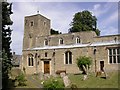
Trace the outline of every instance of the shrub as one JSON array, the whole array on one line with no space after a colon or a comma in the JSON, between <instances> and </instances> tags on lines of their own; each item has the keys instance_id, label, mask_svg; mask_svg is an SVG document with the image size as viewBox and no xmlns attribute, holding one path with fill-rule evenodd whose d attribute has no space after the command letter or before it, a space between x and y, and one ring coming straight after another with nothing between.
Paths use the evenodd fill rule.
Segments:
<instances>
[{"instance_id":1,"label":"shrub","mask_svg":"<svg viewBox=\"0 0 120 90\"><path fill-rule=\"evenodd\" d=\"M64 84L61 82L55 79L51 79L44 82L44 87L48 90L55 90L59 88L60 88L60 90L63 88L64 88Z\"/></svg>"},{"instance_id":2,"label":"shrub","mask_svg":"<svg viewBox=\"0 0 120 90\"><path fill-rule=\"evenodd\" d=\"M17 83L18 81L18 86L26 86L26 83L24 83L28 80L25 79L25 75L22 73L20 73L16 78Z\"/></svg>"},{"instance_id":3,"label":"shrub","mask_svg":"<svg viewBox=\"0 0 120 90\"><path fill-rule=\"evenodd\" d=\"M84 73L86 74L88 70L89 69L91 64L92 64L92 61L90 57L82 56L81 56L77 58L77 65L83 72Z\"/></svg>"}]
</instances>

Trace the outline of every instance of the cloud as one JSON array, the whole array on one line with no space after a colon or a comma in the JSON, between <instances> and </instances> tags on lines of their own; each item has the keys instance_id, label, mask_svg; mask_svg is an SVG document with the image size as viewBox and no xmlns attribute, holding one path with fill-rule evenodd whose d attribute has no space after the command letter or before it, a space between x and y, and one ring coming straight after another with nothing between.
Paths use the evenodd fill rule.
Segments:
<instances>
[{"instance_id":1,"label":"cloud","mask_svg":"<svg viewBox=\"0 0 120 90\"><path fill-rule=\"evenodd\" d=\"M98 10L101 6L100 4L95 4L94 6L94 10Z\"/></svg>"},{"instance_id":2,"label":"cloud","mask_svg":"<svg viewBox=\"0 0 120 90\"><path fill-rule=\"evenodd\" d=\"M14 34L12 31L12 38L11 36L12 40L11 46L13 52L14 50L17 54L21 54L22 52L22 45L23 33L20 31L15 31L14 29Z\"/></svg>"},{"instance_id":3,"label":"cloud","mask_svg":"<svg viewBox=\"0 0 120 90\"><path fill-rule=\"evenodd\" d=\"M13 10L12 8L13 12L13 15L11 15L11 18L13 22L12 28L13 30L11 37L12 37L12 41L11 45L12 51L14 51L18 54L22 54L22 45L23 39L24 25L24 17L25 15L29 15L33 13L35 10L35 9L31 4L23 3L18 3L14 2L13 5Z\"/></svg>"},{"instance_id":4,"label":"cloud","mask_svg":"<svg viewBox=\"0 0 120 90\"><path fill-rule=\"evenodd\" d=\"M63 11L58 9L58 12L57 10L49 13L49 10L46 15L46 16L49 15L49 17L51 20L51 24L52 28L60 31L63 33L67 33L70 26L68 25L71 23L73 15L74 14L70 11L66 12L68 11ZM65 8L65 10L66 10L66 9ZM75 13L75 12L74 11L74 13Z\"/></svg>"},{"instance_id":5,"label":"cloud","mask_svg":"<svg viewBox=\"0 0 120 90\"><path fill-rule=\"evenodd\" d=\"M92 7L94 8L90 10L94 13L94 15L97 17L101 17L102 15L109 14L109 12L111 12L116 10L116 7L118 10L118 6L117 5L119 4L116 2L109 2L103 3L105 2L101 2L98 4L96 4ZM110 11L110 10L111 10L112 11Z\"/></svg>"},{"instance_id":6,"label":"cloud","mask_svg":"<svg viewBox=\"0 0 120 90\"><path fill-rule=\"evenodd\" d=\"M95 4L93 7L92 12L94 12L94 14L97 18L98 17L102 14L104 13L102 9L101 11L101 4Z\"/></svg>"},{"instance_id":7,"label":"cloud","mask_svg":"<svg viewBox=\"0 0 120 90\"><path fill-rule=\"evenodd\" d=\"M118 11L116 9L116 11L111 14L113 15L111 15L107 18L103 20L101 20L103 21L99 24L104 27L105 26L107 26L111 24L116 23L117 26L118 20ZM103 23L104 23L104 24L103 25Z\"/></svg>"},{"instance_id":8,"label":"cloud","mask_svg":"<svg viewBox=\"0 0 120 90\"><path fill-rule=\"evenodd\" d=\"M13 5L13 16L12 14L11 18L13 21L14 22L12 28L13 28L12 37L12 41L13 41L11 45L12 50L18 52L18 54L21 54L22 52L22 44L23 40L24 24L24 18L25 16L29 16L35 14L36 14L38 6L36 6L36 3L27 3L23 2L25 3L22 2L18 3L14 2ZM62 11L66 9L64 8L60 9L59 6L55 5L57 6L54 7L58 7L58 9L56 8L56 10L52 10L53 7L51 7L52 2L51 4L45 3L47 4L43 4L41 3L39 7L40 9L40 13L49 18L50 19L51 19L52 24L52 28L55 29L59 30L65 33L67 31L70 21L71 18L69 17L71 17L67 11ZM47 8L49 9L46 9L44 5L48 6ZM64 14L60 12L65 12Z\"/></svg>"},{"instance_id":9,"label":"cloud","mask_svg":"<svg viewBox=\"0 0 120 90\"><path fill-rule=\"evenodd\" d=\"M102 36L107 35L113 35L118 34L118 29L114 27L110 27L112 26L103 28L103 30L101 32Z\"/></svg>"},{"instance_id":10,"label":"cloud","mask_svg":"<svg viewBox=\"0 0 120 90\"><path fill-rule=\"evenodd\" d=\"M27 0L7 0L10 2L31 2L31 1L34 2L94 2L96 1L94 0L29 0L29 1ZM96 2L118 2L120 0L97 0Z\"/></svg>"},{"instance_id":11,"label":"cloud","mask_svg":"<svg viewBox=\"0 0 120 90\"><path fill-rule=\"evenodd\" d=\"M75 13L85 9L87 8L80 5L81 4L77 5L72 3L60 3L62 2L56 3L45 3L41 2L37 3L29 2L13 2L13 15L11 17L14 23L13 24L12 29L13 27L12 37L12 41L13 41L11 45L12 50L16 51L18 54L22 54L22 44L23 40L24 26L24 17L32 15L37 14L37 10L39 9L40 13L51 20L51 28L58 30L64 33L67 33L69 28L70 28L69 24L71 23L73 16ZM109 3L103 5L100 3L96 3L98 4L95 4L91 10L92 10L97 17L102 17L103 19L104 14L108 13L113 6L114 6L113 4L109 5ZM111 20L115 22L116 18L116 12L114 12L111 16L107 16L107 18L103 20L101 18L101 23L100 27L102 27L104 24L105 21L107 26L107 24L110 24ZM101 31L103 35L108 34L116 33L116 28L113 27L109 28L105 26L104 27L106 28L102 28L103 30ZM108 29L112 31L108 32L107 31ZM108 5L108 8L104 8L107 7Z\"/></svg>"},{"instance_id":12,"label":"cloud","mask_svg":"<svg viewBox=\"0 0 120 90\"><path fill-rule=\"evenodd\" d=\"M97 19L98 23L97 21L98 27L98 28L101 32L101 35L108 35L111 34L109 35L114 34L116 33L117 35L118 31L118 28L117 30L118 27L117 28L118 25L118 9L117 11L118 7L117 9L118 5L117 7L118 4L114 2L109 2L105 3L101 2L102 3L96 4L93 6L93 9L91 9L94 14L97 18L98 20Z\"/></svg>"}]
</instances>

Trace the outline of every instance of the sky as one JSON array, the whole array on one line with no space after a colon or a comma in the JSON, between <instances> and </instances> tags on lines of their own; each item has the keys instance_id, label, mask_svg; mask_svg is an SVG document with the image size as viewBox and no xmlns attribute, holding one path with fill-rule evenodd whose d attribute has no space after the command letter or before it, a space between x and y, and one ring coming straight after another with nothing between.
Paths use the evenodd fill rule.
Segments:
<instances>
[{"instance_id":1,"label":"sky","mask_svg":"<svg viewBox=\"0 0 120 90\"><path fill-rule=\"evenodd\" d=\"M16 54L22 54L23 37L24 33L24 17L27 16L33 15L37 14L38 9L39 11L39 13L44 16L50 19L51 21L51 28L52 28L59 31L63 33L67 33L69 28L70 28L70 24L72 21L73 17L75 13L80 12L84 10L88 10L93 13L91 14L94 15L95 15L97 19L97 27L101 32L101 36L108 35L118 34L118 2L112 2L112 0L110 0L111 2L104 0L104 2L95 2L91 1L79 2L59 2L41 2L33 0L28 0L32 2L29 2L25 1L17 2L10 0L7 1L12 2L12 9L13 13L11 16L12 22L13 20L13 26L12 24L11 29L13 29L12 34L12 40L11 47L12 51L16 52Z\"/></svg>"}]
</instances>

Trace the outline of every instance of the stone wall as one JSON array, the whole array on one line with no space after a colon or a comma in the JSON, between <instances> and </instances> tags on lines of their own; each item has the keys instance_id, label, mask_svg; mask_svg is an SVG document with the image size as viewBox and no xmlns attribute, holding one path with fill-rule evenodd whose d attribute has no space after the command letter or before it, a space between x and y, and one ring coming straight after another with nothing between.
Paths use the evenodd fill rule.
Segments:
<instances>
[{"instance_id":1,"label":"stone wall","mask_svg":"<svg viewBox=\"0 0 120 90\"><path fill-rule=\"evenodd\" d=\"M83 44L93 42L93 39L92 38L96 36L95 32L89 31L87 32L83 32L71 33L63 34L55 35L45 36L41 36L37 37L36 46L37 47L43 47L44 45L44 40L47 39L48 41L49 46L59 46L59 39L61 39L62 37L63 41L63 45L69 45L76 44L76 38L79 37L81 42L81 44Z\"/></svg>"},{"instance_id":2,"label":"stone wall","mask_svg":"<svg viewBox=\"0 0 120 90\"><path fill-rule=\"evenodd\" d=\"M93 54L93 47L79 48L63 49L57 49L54 51L55 50L45 50L37 51L37 52L40 57L36 59L39 61L38 70L38 72L43 72L44 74L44 65L43 61L46 60L50 59L50 73L53 74L58 70L66 70L66 73L79 73L80 71L78 67L77 68L76 59L80 56L87 56L91 57L93 61L92 60L92 65L90 69L90 71L94 72L95 70L95 58L97 61L96 63L97 67L97 71L100 71L100 61L104 61L104 66L105 70L109 71L112 70L118 70L118 65L116 64L109 64L108 59L108 49L107 51L106 46L99 46L101 47L96 47L97 51L96 50L96 55ZM32 73L36 72L36 68L35 64L33 65L35 66L31 67L27 66L27 56L30 52L31 53L35 55L36 51L27 51L23 53L23 58L24 62L23 60L24 65L22 66L25 66L27 71L27 73ZM71 51L72 53L72 64L65 64L65 57L64 55L66 51ZM47 52L48 56L46 58L45 56L45 52ZM53 53L55 52L55 56L53 56ZM34 57L34 64L35 62L35 60L36 60ZM55 62L55 67L54 65Z\"/></svg>"},{"instance_id":3,"label":"stone wall","mask_svg":"<svg viewBox=\"0 0 120 90\"><path fill-rule=\"evenodd\" d=\"M50 35L50 20L43 16L39 14L31 16L26 16L24 22L24 26L25 24L24 28L24 32L23 45L23 49L32 48L36 46L36 43L37 37L41 36L45 36ZM32 22L32 26L31 24Z\"/></svg>"},{"instance_id":4,"label":"stone wall","mask_svg":"<svg viewBox=\"0 0 120 90\"><path fill-rule=\"evenodd\" d=\"M78 67L77 68L76 59L80 56L87 56L91 57L93 61L90 71L95 71L95 59L96 61L96 70L99 71L100 69L100 61L104 61L105 66L104 67L105 69L109 71L112 70L118 70L118 64L109 64L108 59L108 51L107 47L117 47L117 45L110 45L104 46L106 45L96 46L92 46L68 48L59 48L51 49L35 50L32 48L39 47L47 47L47 46L44 46L44 40L46 39L48 40L48 47L50 46L60 46L59 43L59 39L62 38L64 43L63 42L63 46L66 45L76 45L76 38L79 37L81 42L79 45L90 44L99 42L97 43L109 42L118 40L120 37L119 35L99 36L96 36L95 32L91 31L81 32L64 34L54 35L50 35L50 20L45 17L41 15L32 15L34 16L29 16L25 17L25 25L23 43L23 51L21 67L22 70L24 66L27 74L32 74L38 72L39 74L40 72L44 73L44 61L46 61L46 60L50 62L50 74L54 74L57 70L66 70L66 73L79 73L80 71ZM71 51L72 53L72 64L65 64L65 52L67 51ZM28 66L28 54L32 54L34 58L34 66ZM40 63L37 66L37 72L36 70L36 61ZM96 54L94 54L94 50L96 47ZM31 22L33 22L33 26L31 26ZM35 57L35 55L37 52L37 57ZM45 53L47 53L47 56L45 56Z\"/></svg>"}]
</instances>

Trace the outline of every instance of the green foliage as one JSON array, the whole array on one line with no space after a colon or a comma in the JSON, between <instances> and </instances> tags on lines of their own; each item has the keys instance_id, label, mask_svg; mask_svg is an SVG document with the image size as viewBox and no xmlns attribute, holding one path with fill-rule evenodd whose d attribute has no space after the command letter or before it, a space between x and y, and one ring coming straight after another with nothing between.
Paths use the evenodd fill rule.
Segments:
<instances>
[{"instance_id":1,"label":"green foliage","mask_svg":"<svg viewBox=\"0 0 120 90\"><path fill-rule=\"evenodd\" d=\"M83 10L85 11L79 12L74 15L73 22L71 22L71 26L73 26L69 29L69 33L75 32L86 31L95 31L97 35L100 35L100 32L97 28L97 18L94 16L92 16L92 13L87 10Z\"/></svg>"},{"instance_id":2,"label":"green foliage","mask_svg":"<svg viewBox=\"0 0 120 90\"><path fill-rule=\"evenodd\" d=\"M99 35L100 37L100 31L101 30L97 29L95 31L98 37Z\"/></svg>"},{"instance_id":3,"label":"green foliage","mask_svg":"<svg viewBox=\"0 0 120 90\"><path fill-rule=\"evenodd\" d=\"M10 47L11 41L11 31L13 30L11 30L9 25L12 25L13 23L10 18L10 16L12 13L11 9L12 5L11 3L6 2L2 2L2 50L5 50L5 53L7 53L7 56L10 61L12 57L12 53L9 51L11 51Z\"/></svg>"},{"instance_id":4,"label":"green foliage","mask_svg":"<svg viewBox=\"0 0 120 90\"><path fill-rule=\"evenodd\" d=\"M10 15L14 13L11 11L12 5L12 3L9 3L5 1L6 2L2 2L2 23L3 27L6 25L12 25L13 23L10 18Z\"/></svg>"},{"instance_id":5,"label":"green foliage","mask_svg":"<svg viewBox=\"0 0 120 90\"><path fill-rule=\"evenodd\" d=\"M2 87L5 88L8 86L8 77L9 79L8 73L10 72L12 65L11 66L11 61L8 59L7 54L7 52L6 54L4 50L3 49L2 56Z\"/></svg>"},{"instance_id":6,"label":"green foliage","mask_svg":"<svg viewBox=\"0 0 120 90\"><path fill-rule=\"evenodd\" d=\"M8 74L12 66L10 63L11 63L7 56L7 52L6 54L4 50L3 49L2 56L2 71L5 71L3 72L2 73L3 76L4 74L3 78L7 78L8 77L7 73Z\"/></svg>"},{"instance_id":7,"label":"green foliage","mask_svg":"<svg viewBox=\"0 0 120 90\"><path fill-rule=\"evenodd\" d=\"M28 80L25 79L25 75L22 73L20 74L16 77L16 81L18 82L18 86L26 86L26 83L24 83Z\"/></svg>"},{"instance_id":8,"label":"green foliage","mask_svg":"<svg viewBox=\"0 0 120 90\"><path fill-rule=\"evenodd\" d=\"M63 82L60 81L56 79L51 79L44 82L44 87L48 90L55 90L60 88L64 88L64 86Z\"/></svg>"},{"instance_id":9,"label":"green foliage","mask_svg":"<svg viewBox=\"0 0 120 90\"><path fill-rule=\"evenodd\" d=\"M5 1L6 2L1 2L2 4L2 84L3 88L6 88L7 87L8 79L8 74L10 70L12 65L11 62L12 55L10 47L11 41L11 31L13 30L11 30L9 25L12 25L13 23L10 18L11 13L12 15L11 7L12 9L12 4Z\"/></svg>"},{"instance_id":10,"label":"green foliage","mask_svg":"<svg viewBox=\"0 0 120 90\"><path fill-rule=\"evenodd\" d=\"M82 56L81 56L77 58L77 65L83 72L84 70L83 65L86 69L88 65L88 69L92 63L92 61L90 57Z\"/></svg>"},{"instance_id":11,"label":"green foliage","mask_svg":"<svg viewBox=\"0 0 120 90\"><path fill-rule=\"evenodd\" d=\"M62 33L53 29L51 29L51 35L56 34L62 34Z\"/></svg>"}]
</instances>

